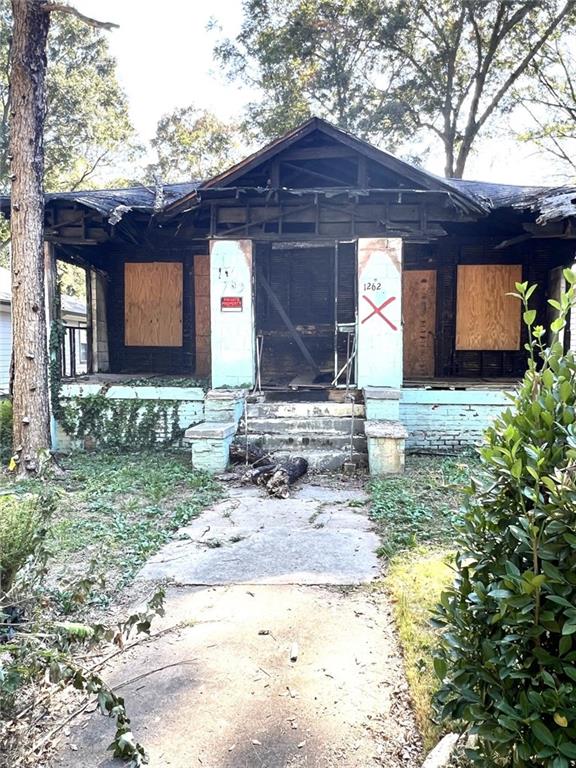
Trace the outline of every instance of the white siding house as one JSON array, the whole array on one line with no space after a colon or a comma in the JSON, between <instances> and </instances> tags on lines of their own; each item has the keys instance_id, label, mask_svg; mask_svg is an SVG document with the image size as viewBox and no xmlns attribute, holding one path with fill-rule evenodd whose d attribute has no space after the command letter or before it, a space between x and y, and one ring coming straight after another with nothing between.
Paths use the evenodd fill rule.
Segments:
<instances>
[{"instance_id":1,"label":"white siding house","mask_svg":"<svg viewBox=\"0 0 576 768\"><path fill-rule=\"evenodd\" d=\"M11 359L12 341L11 314L11 279L10 270L0 267L0 395L8 393L9 387L9 376ZM85 329L87 325L86 306L84 302L73 297L62 296L62 319L65 325ZM87 369L86 346L86 330L80 330L75 347L76 365L76 373L85 373ZM64 354L69 356L69 337L67 336Z\"/></svg>"}]
</instances>

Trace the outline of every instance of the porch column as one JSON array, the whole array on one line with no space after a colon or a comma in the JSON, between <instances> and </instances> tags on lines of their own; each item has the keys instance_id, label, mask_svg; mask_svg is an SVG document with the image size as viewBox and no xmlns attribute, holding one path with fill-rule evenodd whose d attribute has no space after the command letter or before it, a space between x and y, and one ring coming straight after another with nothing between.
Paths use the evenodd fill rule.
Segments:
<instances>
[{"instance_id":1,"label":"porch column","mask_svg":"<svg viewBox=\"0 0 576 768\"><path fill-rule=\"evenodd\" d=\"M403 367L401 311L402 289L402 240L398 238L359 238L358 243L358 311L357 378L359 387L388 387L400 389L403 379Z\"/></svg>"},{"instance_id":2,"label":"porch column","mask_svg":"<svg viewBox=\"0 0 576 768\"><path fill-rule=\"evenodd\" d=\"M211 240L210 245L211 368L212 388L226 386L237 387L243 385L253 386L255 380L254 323L252 267L252 242L248 240Z\"/></svg>"}]
</instances>

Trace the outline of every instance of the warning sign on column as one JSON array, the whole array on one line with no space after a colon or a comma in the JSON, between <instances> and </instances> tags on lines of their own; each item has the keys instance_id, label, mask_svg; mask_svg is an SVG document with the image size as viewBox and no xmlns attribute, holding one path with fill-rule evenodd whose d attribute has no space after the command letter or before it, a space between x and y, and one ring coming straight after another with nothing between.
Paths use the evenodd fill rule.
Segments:
<instances>
[{"instance_id":1,"label":"warning sign on column","mask_svg":"<svg viewBox=\"0 0 576 768\"><path fill-rule=\"evenodd\" d=\"M227 296L225 297L221 297L221 312L243 312L243 301L242 297L232 296Z\"/></svg>"}]
</instances>

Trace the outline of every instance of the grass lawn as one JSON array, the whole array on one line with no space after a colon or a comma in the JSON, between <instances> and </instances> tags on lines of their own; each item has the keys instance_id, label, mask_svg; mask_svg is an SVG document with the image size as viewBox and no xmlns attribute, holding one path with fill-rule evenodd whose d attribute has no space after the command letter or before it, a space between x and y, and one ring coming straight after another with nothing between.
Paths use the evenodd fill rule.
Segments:
<instances>
[{"instance_id":1,"label":"grass lawn","mask_svg":"<svg viewBox=\"0 0 576 768\"><path fill-rule=\"evenodd\" d=\"M403 649L406 672L415 714L427 750L436 743L440 730L431 720L431 698L437 684L432 665L431 650L435 643L435 632L429 621L431 611L451 579L450 561L454 542L453 523L457 520L462 498L462 488L479 467L476 457L468 456L461 459L417 456L408 458L405 475L375 480L370 485L373 518L377 522L382 538L381 554L389 559L388 573L384 582L393 604L399 638Z\"/></svg>"},{"instance_id":2,"label":"grass lawn","mask_svg":"<svg viewBox=\"0 0 576 768\"><path fill-rule=\"evenodd\" d=\"M90 602L93 607L106 606L112 597L130 582L146 559L155 552L181 527L187 524L220 495L219 485L207 475L192 470L188 454L156 453L111 454L95 453L70 455L61 459L64 476L45 481L35 480L14 481L5 475L0 476L0 490L19 493L52 491L57 497L57 508L50 527L47 543L54 557L49 561L53 595L64 612L74 611L72 584L84 575L103 576L97 588L92 591Z\"/></svg>"}]
</instances>

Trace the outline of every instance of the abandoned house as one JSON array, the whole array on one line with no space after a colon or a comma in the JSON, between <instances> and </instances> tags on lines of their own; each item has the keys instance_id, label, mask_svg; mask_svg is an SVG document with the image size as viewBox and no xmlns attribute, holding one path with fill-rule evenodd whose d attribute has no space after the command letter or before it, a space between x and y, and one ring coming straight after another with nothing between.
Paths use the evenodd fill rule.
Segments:
<instances>
[{"instance_id":1,"label":"abandoned house","mask_svg":"<svg viewBox=\"0 0 576 768\"><path fill-rule=\"evenodd\" d=\"M162 187L47 194L46 199L46 256L49 287L57 258L86 268L88 297L88 375L66 381L61 393L68 398L103 392L109 398L155 398L181 402L179 422L192 444L197 465L216 469L225 464L229 442L238 428L270 450L308 455L317 467L339 466L347 457L363 462L370 444L372 471L401 467L404 439L409 450L452 451L475 442L494 415L506 404L506 394L525 370L525 335L519 302L508 294L519 280L539 284L532 301L540 322L547 325L553 311L546 300L562 291L562 268L573 264L576 239L576 190L526 187L440 178L382 151L315 117L212 179ZM55 428L55 447L62 447L63 434Z\"/></svg>"}]
</instances>

